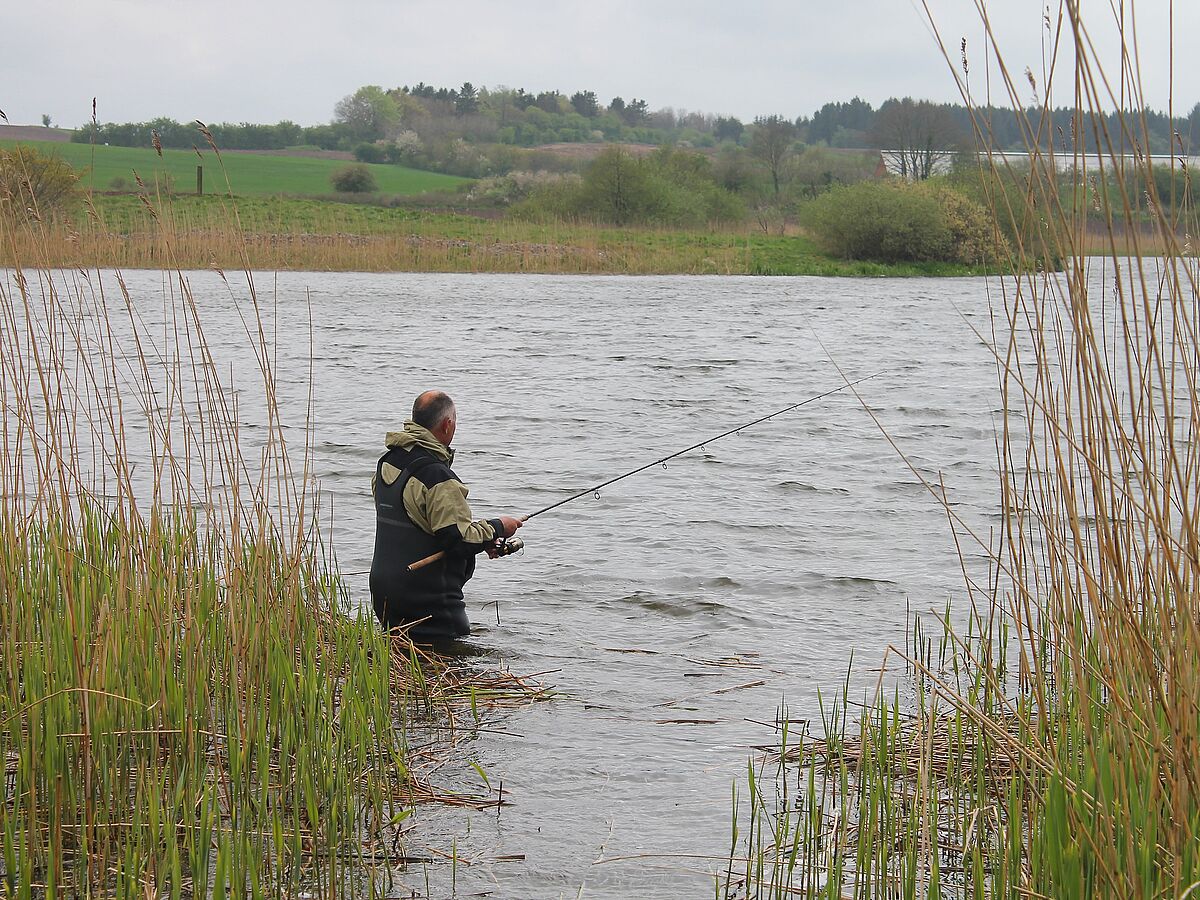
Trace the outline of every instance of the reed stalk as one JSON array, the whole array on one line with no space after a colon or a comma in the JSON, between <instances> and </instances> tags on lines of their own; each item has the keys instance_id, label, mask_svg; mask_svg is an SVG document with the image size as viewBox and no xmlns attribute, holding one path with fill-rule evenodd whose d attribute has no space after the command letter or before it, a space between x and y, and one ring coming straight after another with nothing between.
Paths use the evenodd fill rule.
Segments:
<instances>
[{"instance_id":1,"label":"reed stalk","mask_svg":"<svg viewBox=\"0 0 1200 900\"><path fill-rule=\"evenodd\" d=\"M244 276L244 353L257 364L250 384L232 384L207 339L170 224L155 236L155 260L165 271L163 297L133 297L119 274L59 269L54 224L7 208L0 239L12 268L0 274L0 888L4 896L193 897L375 897L393 883L405 862L400 824L416 802L497 803L497 799L440 793L422 776L456 753L457 741L490 710L541 698L545 692L504 672L467 670L385 637L369 614L353 611L320 530L308 427L289 432L281 418L269 340L245 246L225 248ZM252 442L242 429L243 405L257 404L265 429ZM159 208L147 202L146 215L163 222Z\"/></svg>"},{"instance_id":2,"label":"reed stalk","mask_svg":"<svg viewBox=\"0 0 1200 900\"><path fill-rule=\"evenodd\" d=\"M758 819L746 846L755 863L717 886L726 897L971 897L1138 898L1189 897L1200 889L1200 647L1198 496L1200 489L1200 407L1195 386L1200 363L1200 293L1191 238L1199 223L1187 199L1156 197L1140 112L1143 105L1131 1L1112 8L1113 23L1071 1L1047 12L1048 78L1008 72L983 2L977 4L996 64L991 76L1023 116L1032 164L1026 173L1005 172L1003 160L988 160L984 174L1018 180L1022 195L993 194L996 225L1017 236L1011 276L991 283L999 336L992 340L1004 416L998 428L1000 540L976 539L991 558L991 574L966 583L968 611L914 627L910 646L892 649L908 662L904 693L881 691L857 714L845 691L814 733L783 732L772 755L776 778L754 778L749 803ZM1077 110L1071 136L1046 134L1051 97L1064 80ZM967 54L956 43L942 48L967 102L975 106ZM1099 59L1091 34L1099 27L1118 28L1124 40L1120 60ZM1102 147L1098 172L1089 172L1084 134ZM1062 261L1062 271L1027 271L1019 261ZM1101 111L1123 109L1118 132L1106 131ZM1055 156L1069 154L1073 178L1058 177ZM1099 239L1108 247L1105 259L1085 255ZM987 117L974 121L982 145L987 147ZM974 534L947 504L956 532ZM1147 185L1144 198L1128 195L1129 183ZM1174 165L1188 179L1185 158Z\"/></svg>"}]
</instances>

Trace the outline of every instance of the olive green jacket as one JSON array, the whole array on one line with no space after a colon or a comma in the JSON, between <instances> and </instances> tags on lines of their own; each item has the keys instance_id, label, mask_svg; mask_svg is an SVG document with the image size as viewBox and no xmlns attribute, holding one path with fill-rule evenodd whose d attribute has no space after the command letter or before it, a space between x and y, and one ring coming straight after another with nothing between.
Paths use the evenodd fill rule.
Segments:
<instances>
[{"instance_id":1,"label":"olive green jacket","mask_svg":"<svg viewBox=\"0 0 1200 900\"><path fill-rule=\"evenodd\" d=\"M443 535L448 526L455 526L464 543L476 545L491 542L499 536L494 524L486 520L474 520L467 499L470 489L457 479L445 480L428 488L419 478L413 477L408 480L403 493L405 511L413 524L430 535ZM404 423L403 430L387 432L385 441L386 447L409 449L419 446L450 467L453 463L454 451L437 440L429 430L409 420ZM403 474L400 469L386 462L381 466L379 476L390 486ZM372 494L376 493L374 476L372 482Z\"/></svg>"}]
</instances>

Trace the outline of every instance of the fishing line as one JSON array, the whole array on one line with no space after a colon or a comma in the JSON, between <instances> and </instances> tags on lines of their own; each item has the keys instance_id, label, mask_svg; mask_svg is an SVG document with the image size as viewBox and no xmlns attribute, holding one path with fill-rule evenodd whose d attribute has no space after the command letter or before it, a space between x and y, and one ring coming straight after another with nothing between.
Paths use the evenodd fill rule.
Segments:
<instances>
[{"instance_id":1,"label":"fishing line","mask_svg":"<svg viewBox=\"0 0 1200 900\"><path fill-rule=\"evenodd\" d=\"M601 490L625 479L659 465L665 468L668 461L732 435L738 434L744 430L877 377L883 373L878 372L851 382L845 382L839 386L734 427L714 436L710 436L687 447L659 458L595 485L588 487L554 503L521 517L519 521L524 522L590 494L599 500ZM407 567L408 571L415 571L443 558L446 551L440 551L430 556L416 561Z\"/></svg>"},{"instance_id":2,"label":"fishing line","mask_svg":"<svg viewBox=\"0 0 1200 900\"><path fill-rule=\"evenodd\" d=\"M665 470L668 461L732 435L739 434L741 430L746 429L879 376L883 373L875 373L848 383L844 383L840 386L735 427L713 437L709 437L683 449L657 459L603 482L580 491L568 497L522 517L523 522L550 511L589 494L594 494L598 499L600 490L620 481L661 464Z\"/></svg>"}]
</instances>

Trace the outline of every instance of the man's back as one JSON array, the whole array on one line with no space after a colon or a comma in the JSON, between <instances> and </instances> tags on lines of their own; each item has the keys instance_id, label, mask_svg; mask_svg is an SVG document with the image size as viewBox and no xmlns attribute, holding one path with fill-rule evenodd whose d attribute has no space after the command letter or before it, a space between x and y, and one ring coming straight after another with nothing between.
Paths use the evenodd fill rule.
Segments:
<instances>
[{"instance_id":1,"label":"man's back","mask_svg":"<svg viewBox=\"0 0 1200 900\"><path fill-rule=\"evenodd\" d=\"M422 640L465 636L469 631L462 588L474 573L476 553L495 547L497 539L513 534L521 522L508 515L488 520L473 520L467 500L468 490L451 468L454 454L449 445L455 430L455 414L447 396L428 391L414 405L414 419L406 422L402 431L387 433L387 449L377 464L373 482L377 526L370 585L375 613L386 629L408 626L410 636ZM433 428L414 421L423 411L422 400L430 396L443 399L444 417L427 418ZM445 553L439 560L412 573L409 564L440 552Z\"/></svg>"},{"instance_id":2,"label":"man's back","mask_svg":"<svg viewBox=\"0 0 1200 900\"><path fill-rule=\"evenodd\" d=\"M448 464L419 442L407 440L390 447L377 464L374 493L377 519L375 547L370 582L375 613L386 629L411 624L409 635L417 639L461 637L470 632L463 597L463 587L475 569L474 553L459 552L459 534L437 536L431 506L445 506L440 496L460 483ZM448 551L442 559L415 572L408 572L407 565L442 550Z\"/></svg>"}]
</instances>

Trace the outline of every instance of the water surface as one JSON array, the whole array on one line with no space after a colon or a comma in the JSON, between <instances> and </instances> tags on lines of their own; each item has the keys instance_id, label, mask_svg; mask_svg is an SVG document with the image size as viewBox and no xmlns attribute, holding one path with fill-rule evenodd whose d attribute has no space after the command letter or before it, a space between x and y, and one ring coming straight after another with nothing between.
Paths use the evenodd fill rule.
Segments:
<instances>
[{"instance_id":1,"label":"water surface","mask_svg":"<svg viewBox=\"0 0 1200 900\"><path fill-rule=\"evenodd\" d=\"M914 472L945 485L957 512L985 538L995 523L995 368L973 328L990 331L987 290L981 280L296 274L257 278L287 422L302 425L308 401L310 345L316 473L331 505L334 550L355 602L370 606L366 584L374 533L369 481L387 430L400 427L419 391L441 387L456 398L459 411L456 470L469 485L477 514L524 513L737 424L837 386L842 378L884 373L851 392L829 397L539 517L523 529L524 555L482 563L467 592L475 643L518 673L535 673L562 693L560 699L511 714L466 747L511 802L499 812L425 807L415 813L409 852L457 853L462 861L402 872L403 883L436 896L561 897L705 897L729 843L731 793L756 745L768 742L781 701L795 718L816 717L818 692L837 693L853 656L852 692L869 690L888 644L905 645L909 609L938 609L963 594L961 566L944 512ZM253 368L236 308L247 290L200 271L187 275L217 357L241 379L247 435L264 424L253 406ZM145 316L171 287L156 273L125 273L132 295L148 300ZM446 777L468 785L479 777L465 764ZM967 566L980 566L979 554L966 542ZM864 402L908 459L891 447Z\"/></svg>"}]
</instances>

